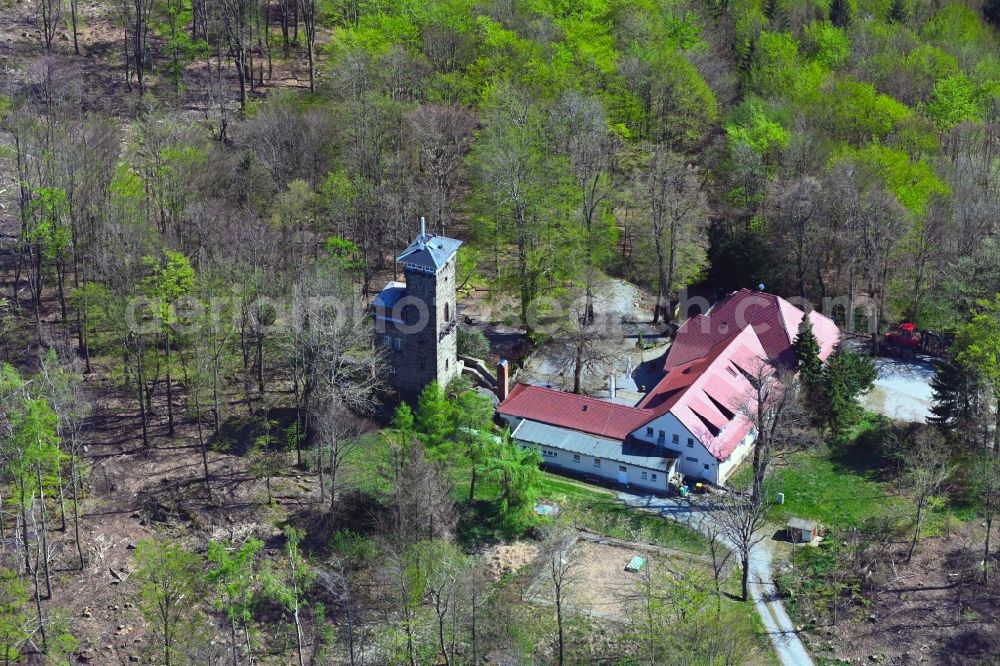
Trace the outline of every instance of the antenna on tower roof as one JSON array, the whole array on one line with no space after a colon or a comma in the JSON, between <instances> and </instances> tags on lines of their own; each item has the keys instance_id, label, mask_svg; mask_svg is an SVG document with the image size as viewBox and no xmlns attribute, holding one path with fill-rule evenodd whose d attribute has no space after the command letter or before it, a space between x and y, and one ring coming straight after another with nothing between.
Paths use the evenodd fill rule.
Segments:
<instances>
[{"instance_id":1,"label":"antenna on tower roof","mask_svg":"<svg viewBox=\"0 0 1000 666\"><path fill-rule=\"evenodd\" d=\"M425 248L426 238L426 229L425 220L424 216L420 216L420 232L417 238L416 242L421 249Z\"/></svg>"}]
</instances>

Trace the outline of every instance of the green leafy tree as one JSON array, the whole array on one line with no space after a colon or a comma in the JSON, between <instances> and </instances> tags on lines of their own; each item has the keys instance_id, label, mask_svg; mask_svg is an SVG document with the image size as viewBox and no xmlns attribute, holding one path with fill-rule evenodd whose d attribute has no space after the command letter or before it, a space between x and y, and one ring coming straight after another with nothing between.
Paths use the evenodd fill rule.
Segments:
<instances>
[{"instance_id":1,"label":"green leafy tree","mask_svg":"<svg viewBox=\"0 0 1000 666\"><path fill-rule=\"evenodd\" d=\"M567 162L553 157L545 141L545 115L523 92L509 85L491 88L486 108L485 126L470 157L478 172L476 199L480 213L476 218L477 234L492 250L492 270L499 287L516 293L521 324L530 335L534 333L536 300L551 289L565 283L581 269L578 261L579 229L566 223L574 207L571 199L573 191ZM509 249L514 261L503 261Z\"/></svg>"},{"instance_id":2,"label":"green leafy tree","mask_svg":"<svg viewBox=\"0 0 1000 666\"><path fill-rule=\"evenodd\" d=\"M501 490L497 500L501 524L512 530L520 530L530 523L534 504L538 495L538 487L541 477L539 466L541 462L541 454L535 448L523 448L505 434L500 444L491 449L481 465L480 476L486 480L497 484Z\"/></svg>"},{"instance_id":3,"label":"green leafy tree","mask_svg":"<svg viewBox=\"0 0 1000 666\"><path fill-rule=\"evenodd\" d=\"M958 361L976 369L987 389L992 393L994 414L994 451L1000 451L1000 293L991 301L982 301L979 305L979 312L965 325L958 330L955 342L956 357Z\"/></svg>"},{"instance_id":4,"label":"green leafy tree","mask_svg":"<svg viewBox=\"0 0 1000 666\"><path fill-rule=\"evenodd\" d=\"M494 412L493 402L489 398L474 390L466 390L460 392L451 402L452 416L455 427L456 438L463 448L463 452L471 465L468 501L471 505L475 498L476 485L479 469L489 452L491 446L495 446L498 438L493 432L493 425L492 421Z\"/></svg>"},{"instance_id":5,"label":"green leafy tree","mask_svg":"<svg viewBox=\"0 0 1000 666\"><path fill-rule=\"evenodd\" d=\"M244 644L248 661L252 661L251 627L258 575L256 567L256 559L264 543L257 539L251 539L238 546L217 541L211 541L208 545L208 559L212 567L208 575L209 582L214 585L216 593L215 606L224 611L230 623L230 637L233 663L239 663L239 640L237 636L238 627L242 630Z\"/></svg>"},{"instance_id":6,"label":"green leafy tree","mask_svg":"<svg viewBox=\"0 0 1000 666\"><path fill-rule=\"evenodd\" d=\"M164 258L162 262L152 257L144 257L144 262L151 271L145 282L145 293L154 300L156 309L154 313L162 340L162 347L164 351L164 361L168 424L168 435L174 436L174 421L172 380L175 375L171 350L176 340L175 328L182 324L179 312L180 299L190 296L195 286L195 272L186 256L169 250L164 252Z\"/></svg>"},{"instance_id":7,"label":"green leafy tree","mask_svg":"<svg viewBox=\"0 0 1000 666\"><path fill-rule=\"evenodd\" d=\"M401 445L408 445L416 429L415 420L412 410L407 403L404 402L399 404L394 414L392 423L393 427L400 435Z\"/></svg>"},{"instance_id":8,"label":"green leafy tree","mask_svg":"<svg viewBox=\"0 0 1000 666\"><path fill-rule=\"evenodd\" d=\"M19 512L20 539L25 569L32 578L36 610L37 624L43 651L47 649L46 621L40 600L52 597L52 583L49 561L51 553L48 538L49 527L48 523L46 493L52 493L59 484L62 457L56 417L46 399L33 397L27 384L22 381L15 370L5 366L3 376L3 390L13 402L7 415L10 431L5 443L7 466L14 488L13 502ZM29 527L33 529L35 539L30 538Z\"/></svg>"},{"instance_id":9,"label":"green leafy tree","mask_svg":"<svg viewBox=\"0 0 1000 666\"><path fill-rule=\"evenodd\" d=\"M296 634L296 652L299 666L305 665L301 612L305 605L304 593L313 582L314 574L301 554L301 542L305 535L303 531L287 526L284 531L285 537L285 554L287 569L283 572L272 566L264 571L265 593L281 605L283 609L291 615Z\"/></svg>"},{"instance_id":10,"label":"green leafy tree","mask_svg":"<svg viewBox=\"0 0 1000 666\"><path fill-rule=\"evenodd\" d=\"M415 426L418 434L428 451L439 457L448 453L443 449L449 441L454 431L452 420L453 412L449 404L445 392L435 380L427 385L419 395L415 419Z\"/></svg>"},{"instance_id":11,"label":"green leafy tree","mask_svg":"<svg viewBox=\"0 0 1000 666\"><path fill-rule=\"evenodd\" d=\"M152 625L162 647L162 663L167 666L173 663L179 663L182 643L187 632L200 622L195 608L202 594L202 558L170 540L152 539L138 542L135 552L136 570L132 577L140 584L139 608Z\"/></svg>"},{"instance_id":12,"label":"green leafy tree","mask_svg":"<svg viewBox=\"0 0 1000 666\"><path fill-rule=\"evenodd\" d=\"M5 666L20 663L21 647L35 632L34 616L29 606L30 598L28 588L13 569L0 569L0 658Z\"/></svg>"},{"instance_id":13,"label":"green leafy tree","mask_svg":"<svg viewBox=\"0 0 1000 666\"><path fill-rule=\"evenodd\" d=\"M257 479L264 478L268 501L268 505L273 504L272 487L272 478L281 472L285 463L285 456L283 451L276 446L276 430L278 426L275 421L269 420L264 423L264 430L254 441L250 453L250 465L251 471Z\"/></svg>"},{"instance_id":14,"label":"green leafy tree","mask_svg":"<svg viewBox=\"0 0 1000 666\"><path fill-rule=\"evenodd\" d=\"M981 117L981 112L974 85L968 78L961 74L957 74L938 81L935 85L930 98L926 103L925 110L928 116L942 129L947 129L961 122L970 121L978 121Z\"/></svg>"}]
</instances>

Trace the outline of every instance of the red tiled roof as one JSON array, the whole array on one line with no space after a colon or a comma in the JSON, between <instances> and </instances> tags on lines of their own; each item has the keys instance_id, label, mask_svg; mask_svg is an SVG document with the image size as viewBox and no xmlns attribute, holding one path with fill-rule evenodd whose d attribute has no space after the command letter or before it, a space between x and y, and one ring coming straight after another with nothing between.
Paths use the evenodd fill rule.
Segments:
<instances>
[{"instance_id":1,"label":"red tiled roof","mask_svg":"<svg viewBox=\"0 0 1000 666\"><path fill-rule=\"evenodd\" d=\"M708 313L691 318L680 328L665 364L666 375L635 408L538 386L517 385L498 409L501 414L535 421L623 441L653 419L671 412L718 460L724 460L735 450L753 426L740 409L753 392L746 375L752 375L768 360L791 364L791 344L804 313L787 301L771 294L742 290L731 295ZM809 315L820 346L820 356L825 359L839 341L839 330L831 320L813 311Z\"/></svg>"},{"instance_id":2,"label":"red tiled roof","mask_svg":"<svg viewBox=\"0 0 1000 666\"><path fill-rule=\"evenodd\" d=\"M499 408L499 412L505 415L525 418L596 435L623 440L631 433L649 421L652 415L648 411L589 397L533 385L517 384Z\"/></svg>"},{"instance_id":3,"label":"red tiled roof","mask_svg":"<svg viewBox=\"0 0 1000 666\"><path fill-rule=\"evenodd\" d=\"M678 331L665 363L666 370L703 357L736 329L741 330L749 326L753 326L768 359L775 360L785 365L791 365L794 359L791 346L804 313L786 300L772 294L744 289L732 294L716 305L705 315L698 315L685 321ZM822 358L826 358L840 340L839 331L833 321L812 310L810 316L814 332L820 344Z\"/></svg>"},{"instance_id":4,"label":"red tiled roof","mask_svg":"<svg viewBox=\"0 0 1000 666\"><path fill-rule=\"evenodd\" d=\"M729 335L713 348L704 359L712 359L706 363L698 377L669 408L669 412L697 437L712 455L721 461L727 458L740 443L752 426L743 413L743 405L752 395L752 388L744 372L754 374L765 360L765 352L753 326L749 326L733 334ZM668 373L665 382L680 369L675 368Z\"/></svg>"}]
</instances>

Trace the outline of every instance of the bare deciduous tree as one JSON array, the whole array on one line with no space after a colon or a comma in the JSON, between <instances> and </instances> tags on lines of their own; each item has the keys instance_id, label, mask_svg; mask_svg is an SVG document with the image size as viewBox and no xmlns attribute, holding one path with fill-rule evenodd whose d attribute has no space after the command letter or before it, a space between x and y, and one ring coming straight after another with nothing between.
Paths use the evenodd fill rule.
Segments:
<instances>
[{"instance_id":1,"label":"bare deciduous tree","mask_svg":"<svg viewBox=\"0 0 1000 666\"><path fill-rule=\"evenodd\" d=\"M689 278L693 268L699 267L704 262L705 233L707 222L707 203L699 181L697 170L663 145L656 145L651 150L644 180L649 210L649 233L654 247L657 276L657 300L654 312L654 323L659 322L661 314L668 325L673 319L669 305L679 277Z\"/></svg>"},{"instance_id":2,"label":"bare deciduous tree","mask_svg":"<svg viewBox=\"0 0 1000 666\"><path fill-rule=\"evenodd\" d=\"M913 531L907 553L906 562L910 562L920 537L927 513L943 483L948 479L953 471L946 442L938 430L923 427L916 433L911 446L906 447L904 454L905 465L904 474L905 480L913 495L914 502Z\"/></svg>"},{"instance_id":3,"label":"bare deciduous tree","mask_svg":"<svg viewBox=\"0 0 1000 666\"><path fill-rule=\"evenodd\" d=\"M470 148L477 117L469 110L457 106L423 105L406 115L406 120L411 131L411 142L416 151L420 172L418 182L422 203L430 213L431 228L436 229L438 234L445 235L449 227L453 193L466 156Z\"/></svg>"},{"instance_id":4,"label":"bare deciduous tree","mask_svg":"<svg viewBox=\"0 0 1000 666\"><path fill-rule=\"evenodd\" d=\"M558 664L562 666L565 661L565 632L566 598L568 587L574 582L574 574L580 563L570 554L577 539L576 533L564 526L557 524L551 526L545 534L543 548L546 575L552 585L557 627Z\"/></svg>"},{"instance_id":5,"label":"bare deciduous tree","mask_svg":"<svg viewBox=\"0 0 1000 666\"><path fill-rule=\"evenodd\" d=\"M750 562L753 551L765 537L766 514L770 505L761 490L760 501L755 501L751 496L740 494L733 494L726 497L721 504L721 509L714 516L719 523L723 535L739 556L742 569L741 592L742 600L747 601L750 596L749 588L750 576Z\"/></svg>"},{"instance_id":6,"label":"bare deciduous tree","mask_svg":"<svg viewBox=\"0 0 1000 666\"><path fill-rule=\"evenodd\" d=\"M734 406L736 411L750 422L756 435L753 443L751 501L757 505L763 501L762 488L773 456L780 448L789 442L793 427L801 420L802 412L798 399L795 375L783 370L778 363L761 360L756 366L744 375L751 386L740 399L740 403Z\"/></svg>"},{"instance_id":7,"label":"bare deciduous tree","mask_svg":"<svg viewBox=\"0 0 1000 666\"><path fill-rule=\"evenodd\" d=\"M321 492L321 503L326 504L327 492L329 492L328 512L335 513L341 481L341 470L345 461L357 448L361 437L370 429L370 425L362 419L337 404L329 404L319 415L316 421L316 460Z\"/></svg>"}]
</instances>

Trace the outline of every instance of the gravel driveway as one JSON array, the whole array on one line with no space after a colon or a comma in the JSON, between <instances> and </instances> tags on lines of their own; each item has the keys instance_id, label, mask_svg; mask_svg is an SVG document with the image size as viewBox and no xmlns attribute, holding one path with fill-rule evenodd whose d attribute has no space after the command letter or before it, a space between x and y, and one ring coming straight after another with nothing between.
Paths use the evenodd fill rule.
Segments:
<instances>
[{"instance_id":1,"label":"gravel driveway","mask_svg":"<svg viewBox=\"0 0 1000 666\"><path fill-rule=\"evenodd\" d=\"M787 666L809 666L813 662L799 637L778 596L772 577L772 540L766 539L753 549L750 559L750 592L756 609L774 645L781 663ZM618 497L628 505L678 521L697 531L704 532L713 519L710 498L668 498L653 496L641 496L618 492ZM726 547L733 548L732 544L721 538Z\"/></svg>"}]
</instances>

